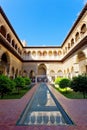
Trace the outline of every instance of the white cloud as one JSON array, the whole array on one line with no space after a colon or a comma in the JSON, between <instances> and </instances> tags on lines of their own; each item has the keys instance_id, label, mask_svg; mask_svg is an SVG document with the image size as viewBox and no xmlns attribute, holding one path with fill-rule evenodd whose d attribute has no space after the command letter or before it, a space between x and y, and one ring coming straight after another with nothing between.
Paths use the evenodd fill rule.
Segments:
<instances>
[{"instance_id":1,"label":"white cloud","mask_svg":"<svg viewBox=\"0 0 87 130\"><path fill-rule=\"evenodd\" d=\"M83 0L84 6L87 2L87 0Z\"/></svg>"}]
</instances>

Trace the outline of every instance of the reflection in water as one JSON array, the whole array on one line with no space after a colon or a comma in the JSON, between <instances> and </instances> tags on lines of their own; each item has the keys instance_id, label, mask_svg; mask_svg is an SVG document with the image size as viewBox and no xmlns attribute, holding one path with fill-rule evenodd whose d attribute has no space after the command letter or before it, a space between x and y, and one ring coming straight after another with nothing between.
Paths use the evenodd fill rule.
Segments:
<instances>
[{"instance_id":1,"label":"reflection in water","mask_svg":"<svg viewBox=\"0 0 87 130\"><path fill-rule=\"evenodd\" d=\"M39 89L39 94L37 98L38 98L38 104L41 106L45 106L47 102L47 92L45 88L45 86L44 88L42 84L41 87Z\"/></svg>"},{"instance_id":2,"label":"reflection in water","mask_svg":"<svg viewBox=\"0 0 87 130\"><path fill-rule=\"evenodd\" d=\"M18 124L21 125L21 124L24 125L44 125L42 124L49 125L65 125L67 124L65 120L65 119L60 111L60 109L59 109L57 104L56 104L54 99L49 90L46 84L45 83L41 83L38 88L38 89L33 97L31 101L28 105L23 115L22 114L22 118L20 119Z\"/></svg>"}]
</instances>

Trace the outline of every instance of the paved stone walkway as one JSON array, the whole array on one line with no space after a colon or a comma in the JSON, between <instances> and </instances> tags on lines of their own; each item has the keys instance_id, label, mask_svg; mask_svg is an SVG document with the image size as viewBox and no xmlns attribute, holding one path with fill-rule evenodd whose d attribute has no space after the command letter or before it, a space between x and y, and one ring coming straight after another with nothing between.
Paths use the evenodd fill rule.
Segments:
<instances>
[{"instance_id":1,"label":"paved stone walkway","mask_svg":"<svg viewBox=\"0 0 87 130\"><path fill-rule=\"evenodd\" d=\"M75 125L67 126L69 125L63 126L43 126L45 125L41 126L16 126L16 123L20 116L27 104L30 100L32 96L36 90L37 89L37 85L33 87L25 96L20 99L6 100L0 100L0 130L87 130L87 99L80 99L76 100L68 99L63 96L59 93L53 88L50 88L50 89L55 96L63 107L66 112L70 116L73 121L74 121Z\"/></svg>"}]
</instances>

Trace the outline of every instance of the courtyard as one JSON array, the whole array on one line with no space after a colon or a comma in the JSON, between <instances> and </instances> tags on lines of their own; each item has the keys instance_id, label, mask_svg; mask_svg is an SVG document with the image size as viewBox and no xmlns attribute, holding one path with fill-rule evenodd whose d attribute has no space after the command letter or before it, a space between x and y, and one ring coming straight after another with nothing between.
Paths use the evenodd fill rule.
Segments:
<instances>
[{"instance_id":1,"label":"courtyard","mask_svg":"<svg viewBox=\"0 0 87 130\"><path fill-rule=\"evenodd\" d=\"M28 9L34 5L28 1L26 2L23 0L22 1L18 0L19 4L18 11L14 13L16 5L14 4L11 5L11 9L9 6L9 2L6 3L6 7L4 3L0 7L0 73L12 79L16 79L17 76L23 77L27 77L31 79L31 82L35 84L24 96L19 99L0 99L0 130L87 130L87 99L71 99L67 98L50 85L54 83L54 80L58 77L65 77L71 79L76 76L81 75L87 75L87 1L83 2L85 4L83 8L81 3L76 5L76 3L71 4L71 2L64 2L59 4L59 1L54 2L50 4L50 0L47 5L47 0L41 1L39 0L40 4L34 2L35 10L32 7L29 12ZM47 93L51 93L63 108L65 112L70 118L73 123L68 125L65 120L62 125L57 123L56 125L51 124L52 122L49 115L49 119L50 123L48 126L45 122L44 124L36 123L35 125L31 124L26 124L18 123L22 117L25 111L33 96L38 91L38 98L40 98L41 104L44 99ZM64 32L67 33L67 31L65 32L65 27L67 27L70 19L75 22L72 26L65 39L61 44L60 39L66 36L61 34ZM38 90L40 82L45 82L48 87L50 91L41 95L41 92ZM32 113L35 112L39 114L43 114L43 113L47 114L44 109L47 109L48 115L52 113L55 115L59 114L55 111L50 111L49 107L38 107L44 110L42 111L32 111ZM74 13L75 17L78 11L82 9L82 10L76 18L76 20L71 17L73 12L77 9L77 6L81 8ZM19 29L20 33L24 33L29 37L21 37L21 35L18 36L16 26L20 27ZM49 97L50 105L48 105L54 108L54 106L51 106L55 104L55 109L57 109L56 103L52 101L51 96ZM35 104L38 106L37 100L33 100L33 109L38 109ZM34 17L29 18L29 16L21 18L19 16L23 16L23 14L29 14ZM67 15L69 13L71 14L68 17L67 22L64 14L65 10ZM15 26L10 21L13 15L14 16ZM33 47L33 41L30 42L30 37L35 40L35 45ZM23 117L23 123L29 122ZM45 42L45 38L48 38L50 31L51 33L49 38ZM46 16L42 21L41 17L42 15ZM53 34L57 39L53 41ZM32 15L31 10L34 11L35 15ZM83 84L82 85L83 89L87 83ZM16 17L20 10L20 15ZM73 5L72 11L70 5ZM47 10L44 15L44 9ZM43 38L40 40L42 36L44 30ZM58 11L60 16L64 16L59 18ZM63 9L59 11L55 9ZM35 37L31 34L35 33ZM28 118L32 118L30 114ZM37 10L39 15L36 15ZM47 23L45 26L45 19ZM41 26L38 27L36 23ZM25 41L29 39L28 43ZM8 3L8 9L6 8ZM63 7L63 3L66 8ZM7 13L11 11L11 14ZM24 23L24 29L22 28ZM25 31L25 28L29 30ZM33 33L31 32L34 28ZM31 22L29 25L29 20ZM59 32L59 37L57 36ZM69 3L69 6L66 5ZM50 10L47 8L50 7ZM79 81L80 85L82 84ZM11 95L16 97L13 94ZM39 119L38 123L41 120ZM53 9L53 5L55 5ZM41 15L39 14L41 11ZM49 27L48 29L48 25L50 25ZM53 30L51 30L52 28L53 26ZM56 32L56 36L54 32ZM38 39L40 41L36 41ZM29 7L26 6L29 5ZM35 18L36 19L30 19ZM49 18L49 20L46 19ZM4 79L3 84L5 80ZM1 88L1 82L0 85ZM36 7L37 4L37 9ZM53 21L54 18L54 23ZM39 29L39 34L38 32ZM52 40L52 45L51 43ZM2 96L3 98L3 93Z\"/></svg>"},{"instance_id":2,"label":"courtyard","mask_svg":"<svg viewBox=\"0 0 87 130\"><path fill-rule=\"evenodd\" d=\"M62 95L52 87L50 87L50 91L51 91L58 101L62 106L66 113L67 113L74 123L74 125L54 125L56 126L50 125L40 125L22 126L24 125L17 126L17 122L20 116L24 110L26 106L31 99L33 95L38 87L38 84L36 84L31 90L20 99L15 99L11 100L13 99L7 100L0 100L0 130L54 130L52 129L57 130L86 130L87 128L87 100L85 99L69 99L65 97Z\"/></svg>"}]
</instances>

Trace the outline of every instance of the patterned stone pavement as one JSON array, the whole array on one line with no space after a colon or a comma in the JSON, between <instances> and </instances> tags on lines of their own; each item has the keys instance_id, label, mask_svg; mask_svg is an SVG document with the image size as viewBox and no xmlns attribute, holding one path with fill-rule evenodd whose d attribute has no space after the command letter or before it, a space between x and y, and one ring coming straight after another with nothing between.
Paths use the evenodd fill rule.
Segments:
<instances>
[{"instance_id":1,"label":"patterned stone pavement","mask_svg":"<svg viewBox=\"0 0 87 130\"><path fill-rule=\"evenodd\" d=\"M16 124L21 114L25 108L27 104L30 100L32 96L36 90L38 86L37 85L33 87L25 96L20 99L6 100L0 100L0 130L87 130L87 99L76 99L74 100L65 98L64 96L57 92L54 88L50 88L50 89L62 106L66 112L71 118L75 124L75 125L68 126L70 125L62 126L43 126L45 125L41 126L17 126Z\"/></svg>"}]
</instances>

